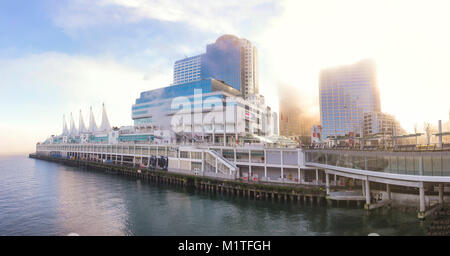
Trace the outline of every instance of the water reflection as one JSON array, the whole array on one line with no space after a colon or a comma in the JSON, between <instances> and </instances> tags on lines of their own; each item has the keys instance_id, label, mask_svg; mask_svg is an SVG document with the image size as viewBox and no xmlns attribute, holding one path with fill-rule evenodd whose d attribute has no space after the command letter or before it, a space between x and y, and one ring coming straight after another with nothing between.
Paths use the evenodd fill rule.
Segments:
<instances>
[{"instance_id":1,"label":"water reflection","mask_svg":"<svg viewBox=\"0 0 450 256\"><path fill-rule=\"evenodd\" d=\"M124 221L127 217L124 201L120 194L126 190L121 183L116 183L112 180L106 179L99 181L96 173L83 173L83 175L79 175L80 172L63 166L59 168L58 172L62 173L55 184L56 188L55 193L58 197L58 216L57 220L58 224L62 229L82 235L122 235L124 228Z\"/></svg>"},{"instance_id":2,"label":"water reflection","mask_svg":"<svg viewBox=\"0 0 450 256\"><path fill-rule=\"evenodd\" d=\"M382 235L423 235L426 225L421 227L414 213L405 213L397 211L376 212L366 215L364 210L348 208L330 208L293 203L273 202L261 200L250 200L218 195L212 195L164 185L159 185L141 180L79 169L22 157L0 159L0 217L0 235L66 235L70 233L76 233L80 235L365 235L375 233Z\"/></svg>"}]
</instances>

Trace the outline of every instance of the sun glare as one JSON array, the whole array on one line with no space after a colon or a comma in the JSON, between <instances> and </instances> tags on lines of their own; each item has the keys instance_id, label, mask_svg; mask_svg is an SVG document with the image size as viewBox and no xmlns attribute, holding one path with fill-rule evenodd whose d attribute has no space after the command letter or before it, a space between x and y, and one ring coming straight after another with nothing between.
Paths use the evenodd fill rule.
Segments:
<instances>
[{"instance_id":1,"label":"sun glare","mask_svg":"<svg viewBox=\"0 0 450 256\"><path fill-rule=\"evenodd\" d=\"M312 111L318 114L318 102L310 99L318 97L318 75L321 68L350 64L368 58L375 60L377 66L378 80L381 96L382 111L395 115L407 131L412 132L415 124L422 128L424 121L436 124L438 120L448 121L450 86L448 72L450 53L450 34L446 33L450 18L445 12L450 7L450 3L442 1L421 2L406 1L286 1L284 8L284 13L270 23L262 37L256 38L263 52L261 55L268 59L267 69L275 74L272 81L282 81L298 88L299 100L309 101ZM275 86L271 82L262 81L265 87Z\"/></svg>"}]
</instances>

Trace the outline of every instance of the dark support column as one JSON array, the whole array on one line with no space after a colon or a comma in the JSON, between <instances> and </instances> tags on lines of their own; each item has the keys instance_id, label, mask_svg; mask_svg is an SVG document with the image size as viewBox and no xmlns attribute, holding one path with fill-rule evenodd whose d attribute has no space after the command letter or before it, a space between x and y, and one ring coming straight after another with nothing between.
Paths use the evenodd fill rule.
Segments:
<instances>
[{"instance_id":1,"label":"dark support column","mask_svg":"<svg viewBox=\"0 0 450 256\"><path fill-rule=\"evenodd\" d=\"M419 209L418 218L420 219L424 219L425 217L425 197L424 186L423 182L420 182L419 193L419 198L420 202Z\"/></svg>"},{"instance_id":2,"label":"dark support column","mask_svg":"<svg viewBox=\"0 0 450 256\"><path fill-rule=\"evenodd\" d=\"M444 184L439 184L439 204L443 205L444 203Z\"/></svg>"},{"instance_id":3,"label":"dark support column","mask_svg":"<svg viewBox=\"0 0 450 256\"><path fill-rule=\"evenodd\" d=\"M329 175L330 174L326 173L326 194L329 195L330 194L329 183Z\"/></svg>"},{"instance_id":4,"label":"dark support column","mask_svg":"<svg viewBox=\"0 0 450 256\"><path fill-rule=\"evenodd\" d=\"M390 184L386 184L386 189L388 200L391 200L392 199L391 195L391 191Z\"/></svg>"},{"instance_id":5,"label":"dark support column","mask_svg":"<svg viewBox=\"0 0 450 256\"><path fill-rule=\"evenodd\" d=\"M365 208L366 209L368 210L371 202L370 193L370 183L366 177L366 180L364 181L365 185L365 195L366 199Z\"/></svg>"}]
</instances>

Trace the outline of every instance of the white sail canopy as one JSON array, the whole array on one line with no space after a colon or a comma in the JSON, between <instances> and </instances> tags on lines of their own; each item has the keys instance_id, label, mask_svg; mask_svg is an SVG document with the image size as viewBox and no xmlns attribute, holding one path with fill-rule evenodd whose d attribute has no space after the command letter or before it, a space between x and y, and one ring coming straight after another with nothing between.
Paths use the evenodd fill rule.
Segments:
<instances>
[{"instance_id":1,"label":"white sail canopy","mask_svg":"<svg viewBox=\"0 0 450 256\"><path fill-rule=\"evenodd\" d=\"M87 131L84 121L82 113L82 112L80 109L79 116L79 133L82 134L80 133L85 133Z\"/></svg>"},{"instance_id":2,"label":"white sail canopy","mask_svg":"<svg viewBox=\"0 0 450 256\"><path fill-rule=\"evenodd\" d=\"M112 129L110 125L109 121L104 104L103 103L102 121L100 126L97 126L94 116L93 112L92 107L90 107L89 126L90 127L86 127L81 109L79 112L79 120L78 129L75 124L72 112L70 115L70 123L68 127L65 115L63 117L63 127L62 136L77 136L82 134L91 133L109 133Z\"/></svg>"},{"instance_id":3,"label":"white sail canopy","mask_svg":"<svg viewBox=\"0 0 450 256\"><path fill-rule=\"evenodd\" d=\"M69 131L68 129L65 115L63 115L63 127L62 136L66 136L69 135Z\"/></svg>"},{"instance_id":4,"label":"white sail canopy","mask_svg":"<svg viewBox=\"0 0 450 256\"><path fill-rule=\"evenodd\" d=\"M73 136L78 134L78 131L76 127L75 128L75 124L72 113L71 112L70 128L70 135L72 135Z\"/></svg>"},{"instance_id":5,"label":"white sail canopy","mask_svg":"<svg viewBox=\"0 0 450 256\"><path fill-rule=\"evenodd\" d=\"M102 121L102 122L98 130L102 132L109 132L111 131L111 127L106 113L105 105L103 104Z\"/></svg>"},{"instance_id":6,"label":"white sail canopy","mask_svg":"<svg viewBox=\"0 0 450 256\"><path fill-rule=\"evenodd\" d=\"M90 113L89 126L88 130L89 132L93 132L97 131L98 128L96 123L95 120L92 109L92 107L90 107Z\"/></svg>"}]
</instances>

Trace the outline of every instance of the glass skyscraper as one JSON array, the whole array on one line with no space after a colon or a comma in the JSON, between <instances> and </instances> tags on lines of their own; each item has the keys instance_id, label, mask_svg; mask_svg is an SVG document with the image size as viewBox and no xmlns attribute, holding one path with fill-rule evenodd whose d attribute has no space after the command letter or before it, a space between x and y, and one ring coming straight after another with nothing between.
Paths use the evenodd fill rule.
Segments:
<instances>
[{"instance_id":1,"label":"glass skyscraper","mask_svg":"<svg viewBox=\"0 0 450 256\"><path fill-rule=\"evenodd\" d=\"M223 81L241 92L241 48L237 37L229 35L225 35L218 38L215 43L207 45L206 53L203 56L202 61L201 78L212 78Z\"/></svg>"},{"instance_id":2,"label":"glass skyscraper","mask_svg":"<svg viewBox=\"0 0 450 256\"><path fill-rule=\"evenodd\" d=\"M259 93L258 78L258 71L257 50L248 40L239 38L233 35L223 35L217 39L215 43L208 44L206 48L206 53L176 61L174 67L174 85L187 83L204 79L211 78L222 81L241 92L242 96L246 98Z\"/></svg>"},{"instance_id":3,"label":"glass skyscraper","mask_svg":"<svg viewBox=\"0 0 450 256\"><path fill-rule=\"evenodd\" d=\"M320 114L324 137L337 135L342 136L346 135L350 132L357 134L361 133L364 115L365 112L381 112L379 91L377 83L375 62L371 60L363 60L352 65L343 66L325 69L320 72L319 84L320 104Z\"/></svg>"}]
</instances>

